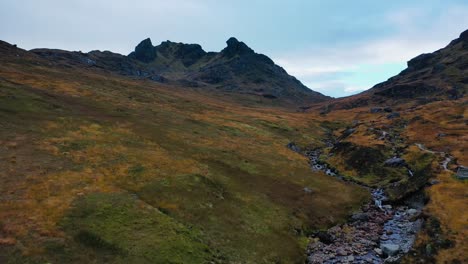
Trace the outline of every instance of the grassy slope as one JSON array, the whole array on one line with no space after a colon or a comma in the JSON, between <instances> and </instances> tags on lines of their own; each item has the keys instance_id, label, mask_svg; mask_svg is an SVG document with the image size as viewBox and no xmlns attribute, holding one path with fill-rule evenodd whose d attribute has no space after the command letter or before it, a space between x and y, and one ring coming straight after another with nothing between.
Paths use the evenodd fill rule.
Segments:
<instances>
[{"instance_id":1,"label":"grassy slope","mask_svg":"<svg viewBox=\"0 0 468 264\"><path fill-rule=\"evenodd\" d=\"M311 116L274 109L252 109L217 101L191 91L81 70L51 68L35 57L25 58L19 64L15 58L4 57L0 67L0 194L0 262L23 263L27 262L128 263L240 262L244 263L303 262L307 232L341 221L369 196L364 190L310 171L305 158L287 149L284 145L293 140L302 144L319 143L325 132ZM303 192L304 186L313 189L312 193Z\"/></svg>"},{"instance_id":2,"label":"grassy slope","mask_svg":"<svg viewBox=\"0 0 468 264\"><path fill-rule=\"evenodd\" d=\"M468 147L466 124L467 112L467 98L450 102L441 101L422 106L409 113L410 121L406 134L410 142L416 142L424 144L430 150L449 153L459 165L467 166L468 162L466 151ZM468 182L455 179L453 171L443 171L438 164L434 169L434 176L440 183L427 189L430 200L426 210L428 214L433 216L440 221L440 238L450 240L452 245L447 248L440 249L434 260L440 263L449 263L457 259L463 263L468 261L466 250L468 246L468 205L467 201L468 193ZM428 246L432 248L438 247L434 244L440 243L437 238L433 239L435 235L425 231L420 237L417 245L427 250ZM453 170L457 168L453 161L447 166ZM443 157L437 157L438 162L444 161ZM441 133L446 135L442 137L437 137Z\"/></svg>"}]
</instances>

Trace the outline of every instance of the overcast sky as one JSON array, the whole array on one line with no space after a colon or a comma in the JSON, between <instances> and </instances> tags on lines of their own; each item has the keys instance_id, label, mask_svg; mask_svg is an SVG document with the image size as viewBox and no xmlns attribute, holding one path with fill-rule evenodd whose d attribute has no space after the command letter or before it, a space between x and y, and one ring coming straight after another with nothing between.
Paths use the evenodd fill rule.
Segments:
<instances>
[{"instance_id":1,"label":"overcast sky","mask_svg":"<svg viewBox=\"0 0 468 264\"><path fill-rule=\"evenodd\" d=\"M225 41L233 35L256 51L267 55L310 88L331 96L345 96L364 90L398 73L406 67L406 61L424 52L431 52L443 47L468 27L468 0L423 1L394 0L390 1L366 0L341 1L335 0L236 0L230 1L208 0L7 0L0 0L0 39L27 49L42 47L87 51L99 49L128 54L143 38L150 37L155 45L165 40L189 43L199 43L208 51L220 51L225 45Z\"/></svg>"}]
</instances>

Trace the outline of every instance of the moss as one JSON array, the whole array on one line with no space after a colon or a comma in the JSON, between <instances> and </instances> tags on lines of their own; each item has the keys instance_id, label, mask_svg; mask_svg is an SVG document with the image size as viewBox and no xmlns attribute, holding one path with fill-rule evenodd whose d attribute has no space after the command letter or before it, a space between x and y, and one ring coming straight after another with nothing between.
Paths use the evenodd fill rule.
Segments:
<instances>
[{"instance_id":1,"label":"moss","mask_svg":"<svg viewBox=\"0 0 468 264\"><path fill-rule=\"evenodd\" d=\"M333 121L327 121L329 120L320 122L320 126L326 129L327 130L332 131L344 128L345 127L349 126L350 125L343 122Z\"/></svg>"},{"instance_id":2,"label":"moss","mask_svg":"<svg viewBox=\"0 0 468 264\"><path fill-rule=\"evenodd\" d=\"M100 252L97 256L102 257L115 263L205 263L215 258L209 247L200 240L200 231L185 227L173 219L153 208L144 205L135 200L130 194L116 194L94 193L76 200L73 208L62 221L63 230L71 235L79 245L83 245L90 250Z\"/></svg>"}]
</instances>

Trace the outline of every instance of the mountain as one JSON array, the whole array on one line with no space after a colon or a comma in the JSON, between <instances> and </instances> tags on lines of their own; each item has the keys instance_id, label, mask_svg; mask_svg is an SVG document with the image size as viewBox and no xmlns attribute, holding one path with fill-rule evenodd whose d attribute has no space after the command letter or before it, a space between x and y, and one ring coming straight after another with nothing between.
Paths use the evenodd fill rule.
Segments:
<instances>
[{"instance_id":1,"label":"mountain","mask_svg":"<svg viewBox=\"0 0 468 264\"><path fill-rule=\"evenodd\" d=\"M136 78L140 78L168 84L173 84L210 91L215 95L226 94L231 97L236 96L247 105L259 103L269 105L284 105L299 107L322 101L329 100L330 98L308 88L278 65L265 55L256 53L244 43L232 37L227 42L227 47L219 52L205 52L199 44L193 44L175 43L170 41L166 41L155 47L149 38L139 43L133 52L126 56L108 52L94 51L87 53L45 49L35 49L30 51L38 55L63 63L78 66L93 67Z\"/></svg>"},{"instance_id":2,"label":"mountain","mask_svg":"<svg viewBox=\"0 0 468 264\"><path fill-rule=\"evenodd\" d=\"M461 33L460 37L450 42L446 47L432 53L422 54L412 59L407 63L408 67L399 74L357 95L339 99L329 105L329 108L335 109L350 108L364 106L397 105L403 103L412 102L416 104L423 104L434 101L441 100L454 100L465 96L468 92L468 30Z\"/></svg>"}]
</instances>

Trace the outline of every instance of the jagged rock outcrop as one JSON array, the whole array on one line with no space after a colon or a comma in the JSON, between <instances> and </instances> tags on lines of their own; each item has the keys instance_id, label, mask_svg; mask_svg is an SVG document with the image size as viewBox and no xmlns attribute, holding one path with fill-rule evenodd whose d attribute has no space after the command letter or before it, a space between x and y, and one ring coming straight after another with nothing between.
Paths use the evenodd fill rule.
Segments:
<instances>
[{"instance_id":1,"label":"jagged rock outcrop","mask_svg":"<svg viewBox=\"0 0 468 264\"><path fill-rule=\"evenodd\" d=\"M135 50L132 54L128 55L137 59L143 62L150 62L156 59L157 55L156 51L149 37L141 42L136 46Z\"/></svg>"}]
</instances>

